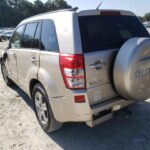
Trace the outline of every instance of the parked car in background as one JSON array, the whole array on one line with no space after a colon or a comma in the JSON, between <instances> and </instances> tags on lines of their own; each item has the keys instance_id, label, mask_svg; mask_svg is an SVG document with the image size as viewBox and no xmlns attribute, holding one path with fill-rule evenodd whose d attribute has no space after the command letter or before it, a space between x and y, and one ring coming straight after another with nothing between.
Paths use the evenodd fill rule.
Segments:
<instances>
[{"instance_id":1,"label":"parked car in background","mask_svg":"<svg viewBox=\"0 0 150 150\"><path fill-rule=\"evenodd\" d=\"M2 39L3 38L4 40L8 40L12 37L14 30L5 30L3 33Z\"/></svg>"},{"instance_id":2,"label":"parked car in background","mask_svg":"<svg viewBox=\"0 0 150 150\"><path fill-rule=\"evenodd\" d=\"M1 30L0 31L0 41L2 41L3 33L5 31Z\"/></svg>"},{"instance_id":3,"label":"parked car in background","mask_svg":"<svg viewBox=\"0 0 150 150\"><path fill-rule=\"evenodd\" d=\"M88 126L92 127L101 123L111 118L114 112L130 105L138 101L147 100L150 96L150 50L150 35L136 16L132 12L116 10L89 10L77 12L74 8L66 10L44 13L24 20L18 25L12 37L8 47L3 53L6 59L3 59L1 66L2 73L5 83L10 86L14 82L29 95L33 102L37 118L41 126L45 132L52 132L60 128L64 122L85 122Z\"/></svg>"},{"instance_id":4,"label":"parked car in background","mask_svg":"<svg viewBox=\"0 0 150 150\"><path fill-rule=\"evenodd\" d=\"M142 24L147 28L150 28L150 21L146 21Z\"/></svg>"}]
</instances>

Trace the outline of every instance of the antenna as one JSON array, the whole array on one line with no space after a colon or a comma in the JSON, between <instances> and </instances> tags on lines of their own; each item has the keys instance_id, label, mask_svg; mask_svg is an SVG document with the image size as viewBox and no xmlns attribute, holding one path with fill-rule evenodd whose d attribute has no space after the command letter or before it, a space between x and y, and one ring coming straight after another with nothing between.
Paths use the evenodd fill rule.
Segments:
<instances>
[{"instance_id":1,"label":"antenna","mask_svg":"<svg viewBox=\"0 0 150 150\"><path fill-rule=\"evenodd\" d=\"M103 2L100 2L100 3L96 9L97 10L99 10L100 6L103 4L104 0L101 1Z\"/></svg>"}]
</instances>

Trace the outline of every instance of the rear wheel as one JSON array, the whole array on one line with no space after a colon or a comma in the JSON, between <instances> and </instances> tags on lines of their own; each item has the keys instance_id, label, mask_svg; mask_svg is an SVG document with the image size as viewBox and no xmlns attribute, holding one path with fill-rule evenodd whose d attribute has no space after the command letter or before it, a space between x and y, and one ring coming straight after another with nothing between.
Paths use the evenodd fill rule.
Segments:
<instances>
[{"instance_id":1,"label":"rear wheel","mask_svg":"<svg viewBox=\"0 0 150 150\"><path fill-rule=\"evenodd\" d=\"M6 85L11 86L12 86L13 82L10 80L8 76L8 72L6 68L5 64L2 63L1 66L1 70L4 81L5 81Z\"/></svg>"},{"instance_id":2,"label":"rear wheel","mask_svg":"<svg viewBox=\"0 0 150 150\"><path fill-rule=\"evenodd\" d=\"M47 94L45 90L41 84L36 84L33 89L32 96L32 100L33 98L35 112L38 120L43 130L47 133L53 132L61 128L62 127L62 123L58 122L54 117L49 101Z\"/></svg>"}]
</instances>

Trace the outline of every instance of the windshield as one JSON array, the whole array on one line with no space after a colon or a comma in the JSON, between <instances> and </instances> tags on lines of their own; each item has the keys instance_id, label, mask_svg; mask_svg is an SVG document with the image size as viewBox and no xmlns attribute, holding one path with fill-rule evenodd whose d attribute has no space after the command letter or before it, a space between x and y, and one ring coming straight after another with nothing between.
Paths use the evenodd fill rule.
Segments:
<instances>
[{"instance_id":1,"label":"windshield","mask_svg":"<svg viewBox=\"0 0 150 150\"><path fill-rule=\"evenodd\" d=\"M81 16L83 17L79 17L79 21L81 37L83 50L84 53L89 52L104 50L109 49L120 48L123 44L124 42L133 37L149 37L149 35L147 31L139 20L134 16Z\"/></svg>"}]
</instances>

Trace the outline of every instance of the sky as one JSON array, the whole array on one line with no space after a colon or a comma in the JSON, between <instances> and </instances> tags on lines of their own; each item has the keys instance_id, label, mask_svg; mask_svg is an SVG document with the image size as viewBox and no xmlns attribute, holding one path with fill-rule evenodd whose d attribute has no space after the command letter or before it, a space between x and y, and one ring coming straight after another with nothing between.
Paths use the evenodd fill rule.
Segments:
<instances>
[{"instance_id":1,"label":"sky","mask_svg":"<svg viewBox=\"0 0 150 150\"><path fill-rule=\"evenodd\" d=\"M145 13L150 12L150 0L104 0L103 5L102 3L101 9L113 9L128 10L133 11L136 15L141 16L143 16ZM80 11L81 10L90 9L95 9L102 0L66 0L70 6L71 5L73 7L78 7ZM42 2L46 2L46 0L41 0ZM32 2L35 0L27 0Z\"/></svg>"}]
</instances>

